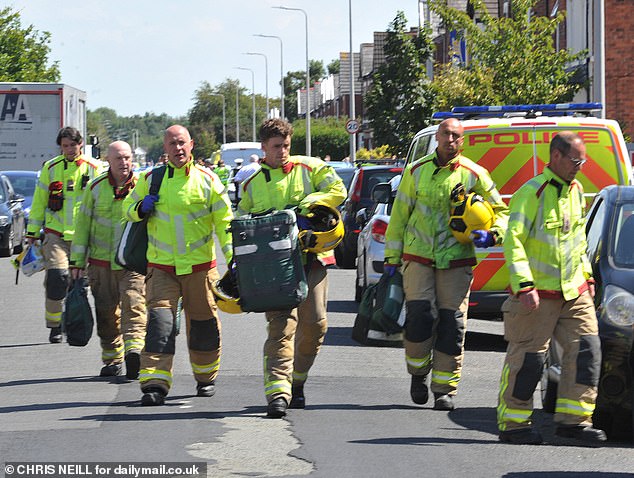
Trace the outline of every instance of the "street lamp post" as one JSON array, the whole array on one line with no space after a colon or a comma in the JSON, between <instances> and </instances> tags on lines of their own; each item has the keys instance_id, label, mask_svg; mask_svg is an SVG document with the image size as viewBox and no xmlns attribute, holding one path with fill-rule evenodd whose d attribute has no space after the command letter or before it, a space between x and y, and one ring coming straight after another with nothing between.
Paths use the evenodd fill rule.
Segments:
<instances>
[{"instance_id":1,"label":"street lamp post","mask_svg":"<svg viewBox=\"0 0 634 478\"><path fill-rule=\"evenodd\" d=\"M305 17L306 53L306 125L306 155L311 157L311 143L310 120L310 82L309 57L308 40L309 36L308 21L308 14L302 9L283 6L279 6L271 8L293 11L299 11L303 13Z\"/></svg>"},{"instance_id":2,"label":"street lamp post","mask_svg":"<svg viewBox=\"0 0 634 478\"><path fill-rule=\"evenodd\" d=\"M212 94L212 96L217 96L222 97L223 105L222 113L223 129L223 144L226 143L226 120L225 107L226 109L225 102L225 97L223 94L217 93L216 94Z\"/></svg>"},{"instance_id":3,"label":"street lamp post","mask_svg":"<svg viewBox=\"0 0 634 478\"><path fill-rule=\"evenodd\" d=\"M236 142L239 142L239 81L237 81L236 84Z\"/></svg>"},{"instance_id":4,"label":"street lamp post","mask_svg":"<svg viewBox=\"0 0 634 478\"><path fill-rule=\"evenodd\" d=\"M350 53L349 51L350 65L350 119L355 120L356 118L355 91L354 56L353 57L352 34L352 0L349 0L349 45ZM356 133L352 133L350 136L350 161L354 166L356 159Z\"/></svg>"},{"instance_id":5,"label":"street lamp post","mask_svg":"<svg viewBox=\"0 0 634 478\"><path fill-rule=\"evenodd\" d=\"M261 56L264 58L265 62L265 84L266 106L266 118L270 117L269 116L269 107L268 84L268 60L266 55L262 53L252 52L247 52L244 54L249 55L254 55Z\"/></svg>"},{"instance_id":6,"label":"street lamp post","mask_svg":"<svg viewBox=\"0 0 634 478\"><path fill-rule=\"evenodd\" d=\"M256 119L255 96L255 73L253 69L242 67L233 67L236 69L250 71L252 76L252 124L253 130L252 137L252 141L256 143Z\"/></svg>"},{"instance_id":7,"label":"street lamp post","mask_svg":"<svg viewBox=\"0 0 634 478\"><path fill-rule=\"evenodd\" d=\"M254 34L254 36L262 37L267 38L275 38L279 40L280 44L280 77L281 93L280 97L281 105L281 117L285 118L284 98L285 96L284 82L283 59L283 44L282 40L279 36L260 34Z\"/></svg>"}]
</instances>

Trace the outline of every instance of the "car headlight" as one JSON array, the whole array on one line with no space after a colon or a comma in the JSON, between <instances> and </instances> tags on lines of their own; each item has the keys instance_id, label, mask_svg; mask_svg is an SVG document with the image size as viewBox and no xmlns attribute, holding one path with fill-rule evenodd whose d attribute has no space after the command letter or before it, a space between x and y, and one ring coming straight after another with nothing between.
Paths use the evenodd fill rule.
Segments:
<instances>
[{"instance_id":1,"label":"car headlight","mask_svg":"<svg viewBox=\"0 0 634 478\"><path fill-rule=\"evenodd\" d=\"M0 215L0 227L1 227L5 226L9 224L9 217L4 215Z\"/></svg>"},{"instance_id":2,"label":"car headlight","mask_svg":"<svg viewBox=\"0 0 634 478\"><path fill-rule=\"evenodd\" d=\"M613 285L609 285L605 287L602 304L604 313L603 315L606 320L613 325L621 327L631 326L634 322L634 295L627 291L619 287Z\"/></svg>"}]
</instances>

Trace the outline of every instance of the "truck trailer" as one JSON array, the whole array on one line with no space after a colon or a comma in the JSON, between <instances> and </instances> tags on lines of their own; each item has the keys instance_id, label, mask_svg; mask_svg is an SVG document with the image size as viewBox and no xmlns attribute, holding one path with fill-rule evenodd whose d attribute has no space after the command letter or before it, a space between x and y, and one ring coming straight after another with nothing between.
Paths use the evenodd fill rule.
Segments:
<instances>
[{"instance_id":1,"label":"truck trailer","mask_svg":"<svg viewBox=\"0 0 634 478\"><path fill-rule=\"evenodd\" d=\"M62 127L70 126L78 129L89 149L85 153L90 154L90 142L86 137L86 92L65 84L52 83L0 82L0 170L40 170L44 162L60 154L60 149L56 142L57 134Z\"/></svg>"}]
</instances>

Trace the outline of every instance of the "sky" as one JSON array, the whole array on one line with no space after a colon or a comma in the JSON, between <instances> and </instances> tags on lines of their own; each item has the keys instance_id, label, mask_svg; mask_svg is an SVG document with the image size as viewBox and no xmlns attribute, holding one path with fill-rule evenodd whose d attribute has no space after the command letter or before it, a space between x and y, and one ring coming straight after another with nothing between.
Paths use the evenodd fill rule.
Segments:
<instances>
[{"instance_id":1,"label":"sky","mask_svg":"<svg viewBox=\"0 0 634 478\"><path fill-rule=\"evenodd\" d=\"M418 0L183 0L179 1L153 0L0 0L0 8L11 7L20 13L23 27L33 25L36 30L51 32L50 59L59 62L62 82L87 92L87 108L111 107L121 116L150 113L183 116L192 107L194 94L204 80L214 87L229 78L238 80L251 93L252 74L234 67L252 68L255 76L255 93L264 96L266 92L265 58L257 55L243 55L247 52L264 53L268 66L268 97L279 97L280 63L280 41L274 38L258 38L254 34L276 35L282 39L284 72L305 70L306 60L305 15L300 11L289 11L272 8L280 5L304 10L308 17L308 54L310 60L322 60L325 67L350 47L349 4L352 5L352 46L357 53L361 43L373 42L373 31L385 31L399 10L404 11L409 27L418 25Z\"/></svg>"}]
</instances>

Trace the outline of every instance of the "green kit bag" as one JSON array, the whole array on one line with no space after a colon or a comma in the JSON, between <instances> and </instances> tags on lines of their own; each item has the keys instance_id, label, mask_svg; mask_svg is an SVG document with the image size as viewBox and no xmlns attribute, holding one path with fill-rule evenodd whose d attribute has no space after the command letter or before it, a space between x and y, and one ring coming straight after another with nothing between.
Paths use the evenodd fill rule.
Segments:
<instances>
[{"instance_id":1,"label":"green kit bag","mask_svg":"<svg viewBox=\"0 0 634 478\"><path fill-rule=\"evenodd\" d=\"M80 278L73 281L66 297L64 311L62 317L62 327L67 337L67 343L72 346L86 346L92 335L94 321L91 308L87 296L87 284L85 278Z\"/></svg>"},{"instance_id":2,"label":"green kit bag","mask_svg":"<svg viewBox=\"0 0 634 478\"><path fill-rule=\"evenodd\" d=\"M302 260L302 253L299 243L295 212L290 210L282 210L258 216L241 216L231 221L231 231L233 243L233 260L236 265L238 290L240 294L240 306L244 312L261 312L296 308L308 295L308 286Z\"/></svg>"}]
</instances>

